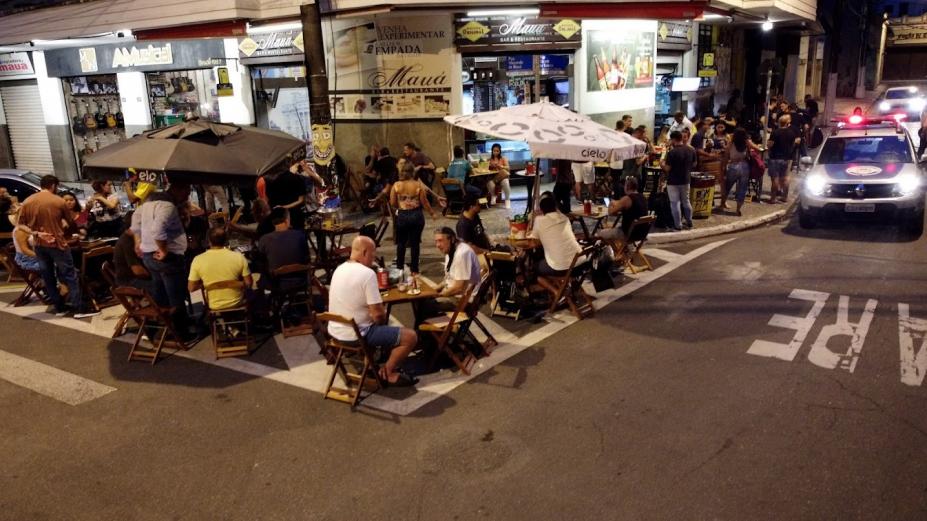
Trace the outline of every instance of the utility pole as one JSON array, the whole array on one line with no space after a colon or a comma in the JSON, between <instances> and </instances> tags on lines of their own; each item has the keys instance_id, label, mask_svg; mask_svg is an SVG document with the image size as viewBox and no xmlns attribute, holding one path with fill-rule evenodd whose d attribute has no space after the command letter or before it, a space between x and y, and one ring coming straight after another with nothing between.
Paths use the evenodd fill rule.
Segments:
<instances>
[{"instance_id":1,"label":"utility pole","mask_svg":"<svg viewBox=\"0 0 927 521\"><path fill-rule=\"evenodd\" d=\"M835 5L833 23L832 29L828 35L830 42L830 51L828 59L828 65L827 88L825 96L825 124L829 126L834 114L834 106L836 102L836 96L838 76L838 68L837 64L841 49L839 38L841 33L842 19L842 14L846 7L846 0L836 0Z\"/></svg>"},{"instance_id":2,"label":"utility pole","mask_svg":"<svg viewBox=\"0 0 927 521\"><path fill-rule=\"evenodd\" d=\"M334 136L328 92L328 83L319 1L300 6L300 13L304 42L304 61L307 74L307 84L309 99L310 120L312 129L312 146L316 172L327 182L331 181L328 167L334 155Z\"/></svg>"}]
</instances>

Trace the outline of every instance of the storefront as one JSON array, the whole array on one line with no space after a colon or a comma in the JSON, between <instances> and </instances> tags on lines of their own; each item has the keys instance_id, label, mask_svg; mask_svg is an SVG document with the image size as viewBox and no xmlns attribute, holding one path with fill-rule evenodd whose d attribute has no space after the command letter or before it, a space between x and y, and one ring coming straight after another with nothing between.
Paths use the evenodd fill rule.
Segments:
<instances>
[{"instance_id":1,"label":"storefront","mask_svg":"<svg viewBox=\"0 0 927 521\"><path fill-rule=\"evenodd\" d=\"M252 87L256 123L259 127L282 131L311 142L311 129L309 117L309 100L304 59L303 39L301 30L295 29L259 33L260 27L256 31L239 40L238 50L241 63L249 67Z\"/></svg>"},{"instance_id":2,"label":"storefront","mask_svg":"<svg viewBox=\"0 0 927 521\"><path fill-rule=\"evenodd\" d=\"M0 146L10 148L1 155L9 156L5 162L18 169L33 171L38 174L50 174L54 172L54 168L37 81L31 55L28 51L0 54L0 108L2 112L0 118Z\"/></svg>"},{"instance_id":3,"label":"storefront","mask_svg":"<svg viewBox=\"0 0 927 521\"><path fill-rule=\"evenodd\" d=\"M575 107L575 85L573 80L574 54L581 44L582 34L579 22L569 19L543 19L498 16L458 18L455 22L455 44L462 57L462 113L490 111L505 107L547 100L560 106ZM487 154L493 144L499 144L514 169L521 169L530 156L530 152L524 142L502 141L468 131L465 135L465 147L468 154Z\"/></svg>"},{"instance_id":4,"label":"storefront","mask_svg":"<svg viewBox=\"0 0 927 521\"><path fill-rule=\"evenodd\" d=\"M140 130L165 126L181 121L188 115L219 121L216 68L226 64L225 49L222 39L198 39L200 40L152 41L49 50L45 54L48 76L61 79L72 132L74 151L80 165L83 158L100 148L125 139Z\"/></svg>"}]
</instances>

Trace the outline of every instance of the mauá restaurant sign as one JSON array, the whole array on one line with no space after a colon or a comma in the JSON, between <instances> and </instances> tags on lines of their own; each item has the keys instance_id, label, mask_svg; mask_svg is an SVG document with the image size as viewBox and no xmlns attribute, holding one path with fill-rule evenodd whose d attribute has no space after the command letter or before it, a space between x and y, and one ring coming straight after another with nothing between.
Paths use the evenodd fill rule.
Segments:
<instances>
[{"instance_id":1,"label":"mau\u00e1 restaurant sign","mask_svg":"<svg viewBox=\"0 0 927 521\"><path fill-rule=\"evenodd\" d=\"M579 47L581 43L581 26L579 22L569 19L546 19L522 17L481 17L479 18L463 18L455 21L455 42L458 47L497 45L544 44L565 44L564 47Z\"/></svg>"}]
</instances>

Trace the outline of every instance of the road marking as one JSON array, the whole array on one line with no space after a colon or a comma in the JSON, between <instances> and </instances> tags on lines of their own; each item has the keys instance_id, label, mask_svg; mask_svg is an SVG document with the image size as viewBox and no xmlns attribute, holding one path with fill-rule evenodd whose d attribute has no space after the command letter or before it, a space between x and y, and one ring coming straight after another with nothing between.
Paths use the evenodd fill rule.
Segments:
<instances>
[{"instance_id":1,"label":"road marking","mask_svg":"<svg viewBox=\"0 0 927 521\"><path fill-rule=\"evenodd\" d=\"M47 365L4 351L0 350L0 378L19 386L73 406L97 399L117 389Z\"/></svg>"},{"instance_id":2,"label":"road marking","mask_svg":"<svg viewBox=\"0 0 927 521\"><path fill-rule=\"evenodd\" d=\"M848 318L849 308L849 296L840 295L838 303L837 323L824 326L812 346L808 356L810 362L823 368L834 369L839 366L851 373L854 371L857 363L876 309L877 301L873 299L868 299L860 319L859 323L850 323ZM833 353L827 346L828 342L835 336L848 336L851 340L846 353L842 354Z\"/></svg>"},{"instance_id":3,"label":"road marking","mask_svg":"<svg viewBox=\"0 0 927 521\"><path fill-rule=\"evenodd\" d=\"M905 303L898 303L900 357L901 361L900 370L901 382L907 385L914 386L922 386L927 368L927 320L911 317L909 305ZM921 340L921 346L919 350L914 349L916 337Z\"/></svg>"},{"instance_id":4,"label":"road marking","mask_svg":"<svg viewBox=\"0 0 927 521\"><path fill-rule=\"evenodd\" d=\"M671 262L677 260L684 255L677 253L662 249L656 248L648 248L644 250L644 254L649 257L653 257L666 262Z\"/></svg>"},{"instance_id":5,"label":"road marking","mask_svg":"<svg viewBox=\"0 0 927 521\"><path fill-rule=\"evenodd\" d=\"M412 395L399 400L377 393L364 400L361 405L400 415L407 415L528 348L579 321L567 309L547 317L547 324L521 337L514 335L481 313L480 318L499 343L490 356L477 361L468 376L455 371L445 370L423 376ZM175 355L250 375L321 393L331 373L331 368L318 353L319 347L313 336L304 336L285 339L280 335L275 335L274 340L289 369L280 369L240 358L216 359L209 338L205 339L189 351L178 351ZM597 310L640 289L697 258L737 238L731 238L707 244L686 254L677 257L652 271L641 272L624 285L597 294L593 304ZM35 319L109 339L117 312L93 317L91 327L84 321L66 318L56 318L44 312L45 305L35 304L16 308L6 307L1 310L18 316ZM133 336L126 335L115 340L131 343ZM390 323L400 324L393 318ZM162 370L161 366L151 370ZM477 331L478 339L483 336Z\"/></svg>"},{"instance_id":6,"label":"road marking","mask_svg":"<svg viewBox=\"0 0 927 521\"><path fill-rule=\"evenodd\" d=\"M809 301L814 303L808 313L803 317L798 317L776 314L767 322L771 326L788 329L794 329L796 333L788 344L756 339L748 350L747 354L776 358L790 362L794 360L796 355L821 312L830 294L821 292L798 289L794 289L789 296L789 298Z\"/></svg>"}]
</instances>

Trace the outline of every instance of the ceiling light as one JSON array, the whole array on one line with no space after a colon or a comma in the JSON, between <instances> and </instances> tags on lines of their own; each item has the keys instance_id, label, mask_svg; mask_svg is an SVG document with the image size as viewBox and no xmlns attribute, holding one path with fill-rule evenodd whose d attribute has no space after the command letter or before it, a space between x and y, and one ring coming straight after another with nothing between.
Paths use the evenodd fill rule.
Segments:
<instances>
[{"instance_id":1,"label":"ceiling light","mask_svg":"<svg viewBox=\"0 0 927 521\"><path fill-rule=\"evenodd\" d=\"M704 13L702 17L702 19L706 20L713 19L721 19L727 17L724 15L713 13Z\"/></svg>"},{"instance_id":2,"label":"ceiling light","mask_svg":"<svg viewBox=\"0 0 927 521\"><path fill-rule=\"evenodd\" d=\"M541 11L537 8L519 8L517 9L492 9L468 11L466 15L469 17L500 16L537 16Z\"/></svg>"},{"instance_id":3,"label":"ceiling light","mask_svg":"<svg viewBox=\"0 0 927 521\"><path fill-rule=\"evenodd\" d=\"M773 29L773 22L766 20L768 21L763 22L761 26L762 30L765 31L769 31Z\"/></svg>"},{"instance_id":4,"label":"ceiling light","mask_svg":"<svg viewBox=\"0 0 927 521\"><path fill-rule=\"evenodd\" d=\"M249 34L259 34L285 31L292 30L302 29L302 24L298 21L294 21L292 22L288 22L254 26L249 23L247 25L246 32Z\"/></svg>"}]
</instances>

